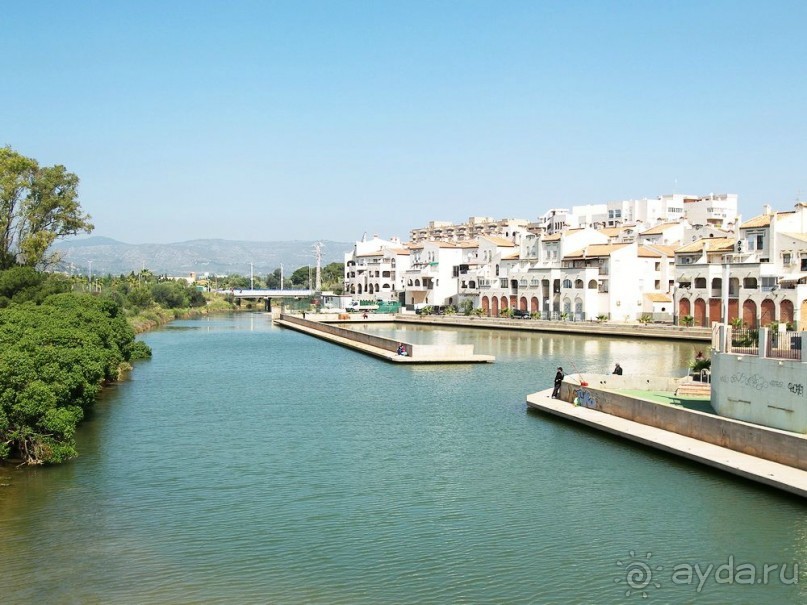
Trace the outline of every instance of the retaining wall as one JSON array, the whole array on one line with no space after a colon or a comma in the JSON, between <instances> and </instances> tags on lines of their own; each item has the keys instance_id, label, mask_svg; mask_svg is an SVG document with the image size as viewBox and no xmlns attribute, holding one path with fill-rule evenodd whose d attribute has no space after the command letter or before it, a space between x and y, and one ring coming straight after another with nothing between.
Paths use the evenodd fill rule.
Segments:
<instances>
[{"instance_id":1,"label":"retaining wall","mask_svg":"<svg viewBox=\"0 0 807 605\"><path fill-rule=\"evenodd\" d=\"M807 437L797 434L759 426L731 419L640 399L603 388L592 381L585 387L574 384L567 379L561 387L560 398L571 403L576 397L580 405L616 416L761 458L807 471ZM615 381L611 381L611 389Z\"/></svg>"}]
</instances>

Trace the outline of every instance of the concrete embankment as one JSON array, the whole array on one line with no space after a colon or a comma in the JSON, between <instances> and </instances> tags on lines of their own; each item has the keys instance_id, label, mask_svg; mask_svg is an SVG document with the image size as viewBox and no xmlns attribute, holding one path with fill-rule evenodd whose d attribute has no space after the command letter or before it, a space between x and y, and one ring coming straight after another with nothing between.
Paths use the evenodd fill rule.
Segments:
<instances>
[{"instance_id":1,"label":"concrete embankment","mask_svg":"<svg viewBox=\"0 0 807 605\"><path fill-rule=\"evenodd\" d=\"M803 497L807 497L807 441L804 436L741 422L700 412L657 403L590 385L597 384L597 377L583 375L582 380L586 385L574 384L579 378L564 382L561 391L561 399L551 399L551 389L527 396L527 405L531 409L557 416L708 465ZM578 406L569 402L577 399Z\"/></svg>"},{"instance_id":2,"label":"concrete embankment","mask_svg":"<svg viewBox=\"0 0 807 605\"><path fill-rule=\"evenodd\" d=\"M364 333L334 325L289 314L282 314L274 323L343 346L395 363L414 364L458 363L489 363L495 360L495 356L474 354L473 345L435 345L415 344ZM402 355L397 352L401 344L406 354Z\"/></svg>"},{"instance_id":3,"label":"concrete embankment","mask_svg":"<svg viewBox=\"0 0 807 605\"><path fill-rule=\"evenodd\" d=\"M479 317L471 317L459 315L437 316L431 315L423 316L399 314L394 317L396 322L430 325L457 326L486 329L495 329L572 334L591 336L642 338L695 341L707 342L711 340L711 328L675 326L652 324L631 324L537 320Z\"/></svg>"}]
</instances>

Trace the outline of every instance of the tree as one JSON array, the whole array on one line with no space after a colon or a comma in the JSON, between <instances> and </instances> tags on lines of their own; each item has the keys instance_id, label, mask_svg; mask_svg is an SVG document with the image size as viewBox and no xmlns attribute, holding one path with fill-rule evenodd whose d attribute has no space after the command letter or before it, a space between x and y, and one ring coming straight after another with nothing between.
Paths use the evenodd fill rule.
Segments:
<instances>
[{"instance_id":1,"label":"tree","mask_svg":"<svg viewBox=\"0 0 807 605\"><path fill-rule=\"evenodd\" d=\"M292 285L304 288L308 288L309 282L309 276L312 270L310 266L303 266L294 271L290 278Z\"/></svg>"},{"instance_id":2,"label":"tree","mask_svg":"<svg viewBox=\"0 0 807 605\"><path fill-rule=\"evenodd\" d=\"M40 266L51 264L57 260L55 254L48 255L48 249L56 239L82 232L91 232L93 228L88 215L82 213L77 197L78 177L63 166L40 167L36 160L21 155L7 146L0 149L0 268L8 268L15 265Z\"/></svg>"},{"instance_id":3,"label":"tree","mask_svg":"<svg viewBox=\"0 0 807 605\"><path fill-rule=\"evenodd\" d=\"M280 281L281 271L278 267L274 272L266 276L266 283L267 289L280 289Z\"/></svg>"}]
</instances>

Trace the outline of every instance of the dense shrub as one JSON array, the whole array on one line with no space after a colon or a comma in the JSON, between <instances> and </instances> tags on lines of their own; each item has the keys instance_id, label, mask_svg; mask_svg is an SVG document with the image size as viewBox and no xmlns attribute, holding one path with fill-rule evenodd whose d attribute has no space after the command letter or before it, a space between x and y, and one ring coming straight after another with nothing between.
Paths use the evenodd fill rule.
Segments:
<instances>
[{"instance_id":1,"label":"dense shrub","mask_svg":"<svg viewBox=\"0 0 807 605\"><path fill-rule=\"evenodd\" d=\"M31 464L60 462L76 455L74 436L76 426L93 404L103 382L117 379L120 366L131 361L134 352L139 357L146 355L143 344L135 345L134 332L129 326L119 304L112 298L84 294L62 293L47 297L40 306L32 303L14 304L0 311L0 450L0 459L15 457Z\"/></svg>"}]
</instances>

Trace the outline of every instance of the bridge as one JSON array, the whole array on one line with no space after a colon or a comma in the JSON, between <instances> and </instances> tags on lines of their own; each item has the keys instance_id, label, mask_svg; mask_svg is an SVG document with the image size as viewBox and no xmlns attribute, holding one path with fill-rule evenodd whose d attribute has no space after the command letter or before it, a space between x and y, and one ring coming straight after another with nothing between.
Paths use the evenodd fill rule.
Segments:
<instances>
[{"instance_id":1,"label":"bridge","mask_svg":"<svg viewBox=\"0 0 807 605\"><path fill-rule=\"evenodd\" d=\"M216 291L224 295L229 295L237 299L253 301L263 300L267 311L272 311L271 302L272 299L303 298L308 298L313 296L317 293L315 290L307 289L305 290L297 289L220 289Z\"/></svg>"}]
</instances>

